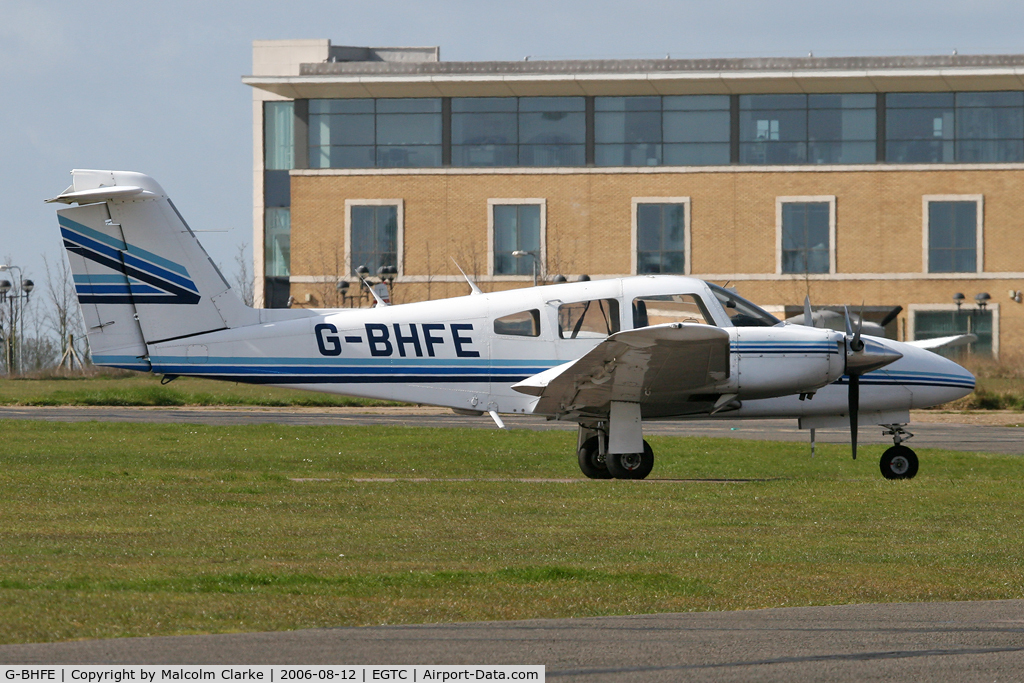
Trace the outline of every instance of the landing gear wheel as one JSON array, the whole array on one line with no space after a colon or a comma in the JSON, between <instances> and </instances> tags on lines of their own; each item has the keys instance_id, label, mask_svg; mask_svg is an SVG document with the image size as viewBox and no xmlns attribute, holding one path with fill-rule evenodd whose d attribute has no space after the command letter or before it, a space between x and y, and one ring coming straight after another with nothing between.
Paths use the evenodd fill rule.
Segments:
<instances>
[{"instance_id":1,"label":"landing gear wheel","mask_svg":"<svg viewBox=\"0 0 1024 683\"><path fill-rule=\"evenodd\" d=\"M886 478L892 480L913 478L918 471L919 463L915 452L906 446L896 445L886 450L881 457L880 464L881 473Z\"/></svg>"},{"instance_id":2,"label":"landing gear wheel","mask_svg":"<svg viewBox=\"0 0 1024 683\"><path fill-rule=\"evenodd\" d=\"M584 475L592 479L611 479L612 475L608 470L605 460L605 456L599 455L599 450L598 437L594 436L584 441L583 445L578 452L578 458L579 466Z\"/></svg>"},{"instance_id":3,"label":"landing gear wheel","mask_svg":"<svg viewBox=\"0 0 1024 683\"><path fill-rule=\"evenodd\" d=\"M645 439L643 443L644 449L642 453L624 454L606 454L605 461L610 475L617 479L645 479L650 473L654 464L654 455L652 449Z\"/></svg>"}]
</instances>

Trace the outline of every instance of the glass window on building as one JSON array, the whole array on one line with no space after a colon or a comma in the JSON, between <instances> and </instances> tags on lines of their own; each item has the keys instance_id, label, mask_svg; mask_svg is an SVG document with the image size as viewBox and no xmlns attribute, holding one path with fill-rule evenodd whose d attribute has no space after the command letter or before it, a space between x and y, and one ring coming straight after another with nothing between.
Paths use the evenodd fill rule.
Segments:
<instances>
[{"instance_id":1,"label":"glass window on building","mask_svg":"<svg viewBox=\"0 0 1024 683\"><path fill-rule=\"evenodd\" d=\"M1003 163L1024 161L1024 92L975 92L971 93L957 93L955 97L956 111L956 161L963 163Z\"/></svg>"},{"instance_id":2,"label":"glass window on building","mask_svg":"<svg viewBox=\"0 0 1024 683\"><path fill-rule=\"evenodd\" d=\"M266 170L288 170L294 168L294 104L291 100L282 102L264 102L264 139L265 161L264 166Z\"/></svg>"},{"instance_id":3,"label":"glass window on building","mask_svg":"<svg viewBox=\"0 0 1024 683\"><path fill-rule=\"evenodd\" d=\"M847 164L874 163L876 159L876 94L821 94L808 96L808 162L815 164Z\"/></svg>"},{"instance_id":4,"label":"glass window on building","mask_svg":"<svg viewBox=\"0 0 1024 683\"><path fill-rule=\"evenodd\" d=\"M288 277L290 273L290 208L267 208L264 212L264 253L265 277Z\"/></svg>"},{"instance_id":5,"label":"glass window on building","mask_svg":"<svg viewBox=\"0 0 1024 683\"><path fill-rule=\"evenodd\" d=\"M541 272L540 254L541 212L541 204L497 204L492 206L493 214L493 243L494 253L493 274L498 275L529 275L533 273L536 258L537 272ZM514 256L515 251L526 252L525 256Z\"/></svg>"},{"instance_id":6,"label":"glass window on building","mask_svg":"<svg viewBox=\"0 0 1024 683\"><path fill-rule=\"evenodd\" d=\"M954 93L892 93L886 95L886 161L894 163L934 163L955 161Z\"/></svg>"},{"instance_id":7,"label":"glass window on building","mask_svg":"<svg viewBox=\"0 0 1024 683\"><path fill-rule=\"evenodd\" d=\"M807 95L747 95L739 97L740 135L740 162L746 164L763 164L778 165L807 163Z\"/></svg>"},{"instance_id":8,"label":"glass window on building","mask_svg":"<svg viewBox=\"0 0 1024 683\"><path fill-rule=\"evenodd\" d=\"M928 271L934 273L959 272L977 272L977 231L978 203L974 201L929 201L928 206Z\"/></svg>"},{"instance_id":9,"label":"glass window on building","mask_svg":"<svg viewBox=\"0 0 1024 683\"><path fill-rule=\"evenodd\" d=\"M782 204L781 247L781 273L801 274L806 273L830 273L830 231L831 207L829 202L786 202Z\"/></svg>"},{"instance_id":10,"label":"glass window on building","mask_svg":"<svg viewBox=\"0 0 1024 683\"><path fill-rule=\"evenodd\" d=\"M311 168L433 167L441 166L442 104L440 98L393 98L389 99L314 99L309 101L309 160Z\"/></svg>"},{"instance_id":11,"label":"glass window on building","mask_svg":"<svg viewBox=\"0 0 1024 683\"><path fill-rule=\"evenodd\" d=\"M440 167L442 160L442 110L440 98L409 98L405 99L377 99L376 104L376 159L378 167Z\"/></svg>"},{"instance_id":12,"label":"glass window on building","mask_svg":"<svg viewBox=\"0 0 1024 683\"><path fill-rule=\"evenodd\" d=\"M518 102L516 97L498 98L452 98L451 105L452 115L452 165L458 167L480 167L514 166L518 164Z\"/></svg>"},{"instance_id":13,"label":"glass window on building","mask_svg":"<svg viewBox=\"0 0 1024 683\"><path fill-rule=\"evenodd\" d=\"M937 353L956 359L961 359L970 354L989 356L993 355L993 314L992 310L965 309L961 310L916 311L914 315L914 340L921 340L972 333L978 337L978 341L967 346L938 350Z\"/></svg>"},{"instance_id":14,"label":"glass window on building","mask_svg":"<svg viewBox=\"0 0 1024 683\"><path fill-rule=\"evenodd\" d=\"M686 206L681 203L638 203L636 207L637 241L636 274L668 273L685 274L685 234Z\"/></svg>"},{"instance_id":15,"label":"glass window on building","mask_svg":"<svg viewBox=\"0 0 1024 683\"><path fill-rule=\"evenodd\" d=\"M521 97L519 101L518 127L519 141L519 166L583 166L585 162L586 127L585 120L585 97Z\"/></svg>"},{"instance_id":16,"label":"glass window on building","mask_svg":"<svg viewBox=\"0 0 1024 683\"><path fill-rule=\"evenodd\" d=\"M661 164L662 120L661 97L596 97L594 118L595 162L597 166L652 166Z\"/></svg>"},{"instance_id":17,"label":"glass window on building","mask_svg":"<svg viewBox=\"0 0 1024 683\"><path fill-rule=\"evenodd\" d=\"M361 265L365 266L371 274L375 274L381 266L398 266L398 205L354 205L350 206L351 274L355 274L357 268Z\"/></svg>"},{"instance_id":18,"label":"glass window on building","mask_svg":"<svg viewBox=\"0 0 1024 683\"><path fill-rule=\"evenodd\" d=\"M668 96L662 98L663 144L663 164L668 165L725 165L730 163L730 105L728 96L708 95Z\"/></svg>"},{"instance_id":19,"label":"glass window on building","mask_svg":"<svg viewBox=\"0 0 1024 683\"><path fill-rule=\"evenodd\" d=\"M373 99L327 100L309 100L309 162L311 168L372 168L375 164L375 108Z\"/></svg>"}]
</instances>

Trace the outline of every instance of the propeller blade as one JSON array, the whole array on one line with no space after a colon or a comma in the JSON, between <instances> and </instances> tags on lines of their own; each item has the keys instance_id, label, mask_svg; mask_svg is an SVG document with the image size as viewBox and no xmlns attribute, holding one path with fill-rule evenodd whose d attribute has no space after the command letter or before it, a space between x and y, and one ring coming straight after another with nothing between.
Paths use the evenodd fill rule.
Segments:
<instances>
[{"instance_id":1,"label":"propeller blade","mask_svg":"<svg viewBox=\"0 0 1024 683\"><path fill-rule=\"evenodd\" d=\"M848 307L844 305L845 323L845 329L847 337L852 337L853 333Z\"/></svg>"},{"instance_id":2,"label":"propeller blade","mask_svg":"<svg viewBox=\"0 0 1024 683\"><path fill-rule=\"evenodd\" d=\"M896 306L881 320L879 324L884 328L886 326L896 318L903 309L903 306Z\"/></svg>"},{"instance_id":3,"label":"propeller blade","mask_svg":"<svg viewBox=\"0 0 1024 683\"><path fill-rule=\"evenodd\" d=\"M809 296L805 296L804 307L804 325L814 327L813 315L810 301Z\"/></svg>"},{"instance_id":4,"label":"propeller blade","mask_svg":"<svg viewBox=\"0 0 1024 683\"><path fill-rule=\"evenodd\" d=\"M859 404L859 375L855 374L849 374L849 409L851 432L851 438L852 454L854 461L857 456L858 420Z\"/></svg>"}]
</instances>

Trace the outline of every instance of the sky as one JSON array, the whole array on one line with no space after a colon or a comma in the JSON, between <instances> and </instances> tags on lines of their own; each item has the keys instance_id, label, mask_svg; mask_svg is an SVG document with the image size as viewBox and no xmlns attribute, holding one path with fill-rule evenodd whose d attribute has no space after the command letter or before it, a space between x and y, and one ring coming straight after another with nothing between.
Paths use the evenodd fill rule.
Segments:
<instances>
[{"instance_id":1,"label":"sky","mask_svg":"<svg viewBox=\"0 0 1024 683\"><path fill-rule=\"evenodd\" d=\"M251 42L257 39L329 38L334 45L391 46L440 46L442 60L584 59L762 57L831 56L1024 53L1024 4L1016 0L862 0L858 2L709 0L520 0L498 3L487 0L397 1L207 0L74 2L46 0L0 0L0 175L4 210L0 218L0 262L18 265L41 286L45 281L43 255L52 263L62 257L54 206L42 203L69 186L71 168L133 170L150 174L162 185L231 282L240 246L251 259L252 225L252 138L251 91L240 79L251 72Z\"/></svg>"}]
</instances>

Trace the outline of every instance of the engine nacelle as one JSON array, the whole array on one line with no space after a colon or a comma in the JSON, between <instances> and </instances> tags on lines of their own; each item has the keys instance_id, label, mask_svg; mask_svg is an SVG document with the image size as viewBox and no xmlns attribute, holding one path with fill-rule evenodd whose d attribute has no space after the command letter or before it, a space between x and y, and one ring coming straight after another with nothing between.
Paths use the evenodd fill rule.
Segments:
<instances>
[{"instance_id":1,"label":"engine nacelle","mask_svg":"<svg viewBox=\"0 0 1024 683\"><path fill-rule=\"evenodd\" d=\"M734 376L738 381L739 400L753 400L793 394L810 393L839 379L844 374L845 358L844 335L836 331L795 325L781 327L737 327L731 343Z\"/></svg>"}]
</instances>

